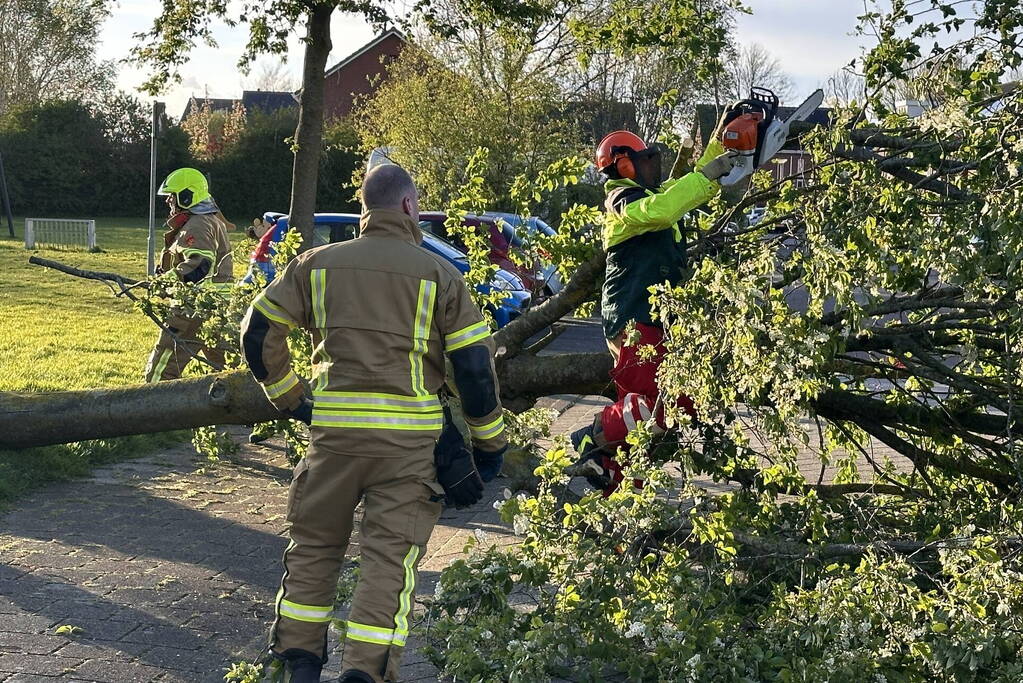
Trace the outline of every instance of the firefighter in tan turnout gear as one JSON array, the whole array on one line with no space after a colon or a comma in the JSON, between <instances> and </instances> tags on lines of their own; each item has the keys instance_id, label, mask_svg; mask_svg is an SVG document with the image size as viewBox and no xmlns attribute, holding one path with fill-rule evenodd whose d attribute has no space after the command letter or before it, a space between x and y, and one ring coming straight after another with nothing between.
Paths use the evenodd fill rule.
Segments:
<instances>
[{"instance_id":1,"label":"firefighter in tan turnout gear","mask_svg":"<svg viewBox=\"0 0 1023 683\"><path fill-rule=\"evenodd\" d=\"M443 496L454 505L470 505L482 498L482 482L497 475L507 443L493 362L493 344L488 327L456 268L420 246L417 191L408 173L392 163L370 170L362 187L364 208L359 239L313 249L298 256L254 301L243 322L242 345L247 363L269 398L284 413L311 424L309 454L296 466L287 501L291 540L284 557L284 575L270 637L270 653L284 665L284 680L299 683L319 681L339 573L352 530L353 514L360 499L365 506L360 536L361 572L347 624L341 682L396 681L412 615L417 565L440 513ZM450 358L474 448L471 454L452 425L445 429L446 413L438 396L445 381L445 354ZM286 338L292 327L308 329L313 339L311 402L290 363Z\"/></svg>"},{"instance_id":2,"label":"firefighter in tan turnout gear","mask_svg":"<svg viewBox=\"0 0 1023 683\"><path fill-rule=\"evenodd\" d=\"M171 173L163 182L158 193L167 197L170 216L166 224L169 229L165 234L159 273L174 271L180 281L225 290L231 289L233 279L231 246L227 234L234 226L225 219L210 194L205 176L194 168L181 168ZM176 379L180 377L186 365L199 351L219 369L224 366L224 353L221 349L209 348L196 338L203 321L202 317L186 315L183 311L172 309L148 361L145 376L147 382Z\"/></svg>"}]
</instances>

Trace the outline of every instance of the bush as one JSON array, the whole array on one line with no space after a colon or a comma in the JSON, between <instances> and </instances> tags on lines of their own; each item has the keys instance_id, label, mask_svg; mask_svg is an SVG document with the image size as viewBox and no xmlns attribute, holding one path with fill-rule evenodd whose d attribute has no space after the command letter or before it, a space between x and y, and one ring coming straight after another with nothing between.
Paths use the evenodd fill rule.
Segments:
<instances>
[{"instance_id":1,"label":"bush","mask_svg":"<svg viewBox=\"0 0 1023 683\"><path fill-rule=\"evenodd\" d=\"M150 114L144 104L126 94L117 94L94 106L72 101L55 101L15 108L0 121L0 139L14 213L24 215L47 216L145 216L149 207ZM192 157L186 132L165 120L158 137L158 181L177 168L193 165L210 177L212 193L229 219L243 226L267 210L289 211L293 156L290 140L297 125L297 108L271 113L251 112L237 141L211 162L201 164ZM321 211L349 211L358 209L346 184L359 160L354 150L356 137L349 126L339 122L326 127L317 205ZM161 204L157 206L158 217L165 213Z\"/></svg>"}]
</instances>

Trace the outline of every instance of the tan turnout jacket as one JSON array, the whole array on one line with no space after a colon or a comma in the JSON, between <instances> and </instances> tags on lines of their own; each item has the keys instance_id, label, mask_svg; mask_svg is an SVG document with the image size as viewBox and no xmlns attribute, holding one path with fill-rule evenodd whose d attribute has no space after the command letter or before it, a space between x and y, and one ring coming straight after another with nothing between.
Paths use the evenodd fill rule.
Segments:
<instances>
[{"instance_id":1,"label":"tan turnout jacket","mask_svg":"<svg viewBox=\"0 0 1023 683\"><path fill-rule=\"evenodd\" d=\"M164 248L161 258L161 266L164 272L174 269L181 281L190 282L207 281L223 284L231 284L233 279L233 268L231 247L227 232L229 224L220 212L209 214L178 214L167 222L171 229L164 233ZM173 227L176 222L184 222L178 227ZM203 273L203 263L207 264ZM187 219L179 218L187 215Z\"/></svg>"},{"instance_id":2,"label":"tan turnout jacket","mask_svg":"<svg viewBox=\"0 0 1023 683\"><path fill-rule=\"evenodd\" d=\"M418 245L423 237L416 222L400 211L376 209L362 215L360 236L357 240L315 248L298 256L252 303L271 323L260 344L266 375L262 383L269 399L282 411L297 408L304 390L290 363L286 336L293 326L310 331L313 345L311 382L314 404L311 445L344 455L398 457L414 450L431 450L441 432L443 416L438 394L445 380L444 354L475 345L485 346L491 359L493 348L490 331L456 267ZM491 452L506 445L500 400L488 416L467 419L475 446ZM243 321L243 339L247 338L252 310Z\"/></svg>"}]
</instances>

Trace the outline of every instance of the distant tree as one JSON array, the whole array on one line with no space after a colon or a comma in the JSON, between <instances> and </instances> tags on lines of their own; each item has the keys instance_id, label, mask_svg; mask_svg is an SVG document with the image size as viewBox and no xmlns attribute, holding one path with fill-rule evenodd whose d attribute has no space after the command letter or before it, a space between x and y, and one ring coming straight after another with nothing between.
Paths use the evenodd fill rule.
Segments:
<instances>
[{"instance_id":1,"label":"distant tree","mask_svg":"<svg viewBox=\"0 0 1023 683\"><path fill-rule=\"evenodd\" d=\"M734 16L741 9L728 0L693 0L671 3L653 1L625 2L614 0L587 2L572 22L579 40L578 66L565 74L568 95L604 103L614 111L620 105L627 105L635 119L636 132L646 139L661 139L673 147L679 143L677 134L683 123L691 119L697 102L713 97L714 84L723 80L721 56L730 50ZM611 128L595 126L594 138Z\"/></svg>"},{"instance_id":2,"label":"distant tree","mask_svg":"<svg viewBox=\"0 0 1023 683\"><path fill-rule=\"evenodd\" d=\"M748 97L751 87L767 88L775 93L784 104L796 94L796 87L777 58L772 55L766 48L758 43L738 47L732 55L724 61L725 78L724 89L730 99L736 100Z\"/></svg>"},{"instance_id":3,"label":"distant tree","mask_svg":"<svg viewBox=\"0 0 1023 683\"><path fill-rule=\"evenodd\" d=\"M181 123L181 128L189 135L190 149L194 157L199 161L208 162L222 155L236 143L245 127L246 121L246 112L244 106L238 101L229 112L213 111L206 98L200 107Z\"/></svg>"},{"instance_id":4,"label":"distant tree","mask_svg":"<svg viewBox=\"0 0 1023 683\"><path fill-rule=\"evenodd\" d=\"M467 161L479 146L489 148L489 164L483 191L493 208L508 209L507 180L520 173L534 174L571 150L578 135L573 134L571 123L559 114L559 92L548 80L511 78L502 85L455 71L413 50L406 50L390 69L390 77L356 115L356 124L365 148L390 147L392 158L411 170L418 179L425 205L443 207L463 182ZM502 49L493 43L487 48L498 52Z\"/></svg>"},{"instance_id":5,"label":"distant tree","mask_svg":"<svg viewBox=\"0 0 1023 683\"><path fill-rule=\"evenodd\" d=\"M191 48L198 42L215 45L213 26L216 21L249 26L249 40L238 64L244 69L262 54L280 55L287 52L289 39L300 26L305 28L304 49L299 116L294 138L290 209L291 223L303 237L303 248L312 247L312 232L324 131L324 77L326 62L331 50L330 23L335 10L358 14L381 26L387 18L386 3L367 0L332 0L301 2L290 0L271 0L265 3L187 2L165 2L163 11L149 31L136 36L141 42L131 51L135 60L152 68L152 76L143 86L149 93L156 94L172 82L181 79L177 69L188 61Z\"/></svg>"},{"instance_id":6,"label":"distant tree","mask_svg":"<svg viewBox=\"0 0 1023 683\"><path fill-rule=\"evenodd\" d=\"M843 68L832 74L822 86L826 94L826 102L829 106L846 105L851 105L855 103L863 104L866 99L866 86L864 78L849 68Z\"/></svg>"},{"instance_id":7,"label":"distant tree","mask_svg":"<svg viewBox=\"0 0 1023 683\"><path fill-rule=\"evenodd\" d=\"M293 108L267 113L258 110L251 113L237 140L222 155L200 167L210 175L212 192L221 208L230 219L239 224L246 224L267 211L287 211L290 195L291 161L293 157L290 141L297 121L297 113ZM324 137L324 150L319 163L317 202L319 210L344 211L356 210L357 205L352 199L352 191L346 184L360 158L354 151L354 141L350 126L339 123L326 126Z\"/></svg>"},{"instance_id":8,"label":"distant tree","mask_svg":"<svg viewBox=\"0 0 1023 683\"><path fill-rule=\"evenodd\" d=\"M50 99L90 100L99 97L112 88L114 71L112 62L97 61L95 51L100 27L109 13L108 3L103 0L4 0L0 5L0 116L18 104L33 104Z\"/></svg>"},{"instance_id":9,"label":"distant tree","mask_svg":"<svg viewBox=\"0 0 1023 683\"><path fill-rule=\"evenodd\" d=\"M149 193L148 178L150 136L150 120L145 104L125 93L112 93L97 103L61 100L14 106L0 121L0 146L3 150L9 186L15 211L26 214L83 217L121 215L140 216L147 210ZM176 126L161 126L158 142L161 151L157 173L164 174L175 168L196 163L188 152L188 137Z\"/></svg>"},{"instance_id":10,"label":"distant tree","mask_svg":"<svg viewBox=\"0 0 1023 683\"><path fill-rule=\"evenodd\" d=\"M296 90L295 80L284 59L267 60L260 63L252 77L246 85L246 88L267 91L292 91Z\"/></svg>"}]
</instances>

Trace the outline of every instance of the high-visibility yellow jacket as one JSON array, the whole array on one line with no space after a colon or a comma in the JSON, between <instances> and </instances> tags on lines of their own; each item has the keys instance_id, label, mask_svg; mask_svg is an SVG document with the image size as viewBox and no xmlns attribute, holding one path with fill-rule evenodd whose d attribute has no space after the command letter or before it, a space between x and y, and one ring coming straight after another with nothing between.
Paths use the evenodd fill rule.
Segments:
<instances>
[{"instance_id":1,"label":"high-visibility yellow jacket","mask_svg":"<svg viewBox=\"0 0 1023 683\"><path fill-rule=\"evenodd\" d=\"M498 451L506 445L502 407L499 399L490 331L457 269L438 256L419 246L422 236L417 223L401 211L377 209L363 214L359 239L309 250L299 256L257 297L242 323L242 347L250 368L272 402L281 410L292 410L300 403L304 389L292 368L286 341L290 328L308 329L313 343L311 383L314 405L310 434L312 445L345 455L397 457L416 449L431 452L443 426L443 413L438 394L445 380L445 353L450 358L473 444L485 451Z\"/></svg>"},{"instance_id":2,"label":"high-visibility yellow jacket","mask_svg":"<svg viewBox=\"0 0 1023 683\"><path fill-rule=\"evenodd\" d=\"M606 184L604 246L607 252L607 269L602 291L602 318L605 335L608 339L615 339L630 321L656 326L650 308L650 287L664 283L675 285L682 281L686 265L686 242L678 223L685 214L708 201L720 191L720 185L698 172L706 163L725 151L720 142L713 140L695 166L696 170L680 178L667 180L655 191L628 179L609 180Z\"/></svg>"}]
</instances>

